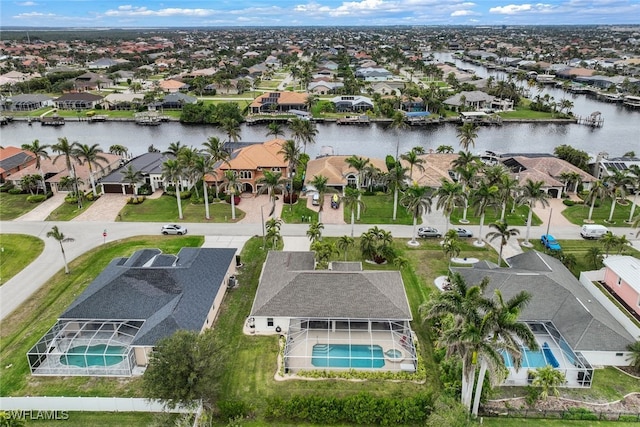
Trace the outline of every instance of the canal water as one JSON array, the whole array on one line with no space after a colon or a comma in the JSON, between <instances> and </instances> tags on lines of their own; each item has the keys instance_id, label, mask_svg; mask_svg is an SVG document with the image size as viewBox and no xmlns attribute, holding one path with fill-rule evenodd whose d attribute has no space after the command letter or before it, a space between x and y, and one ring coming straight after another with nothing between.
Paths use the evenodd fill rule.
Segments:
<instances>
[{"instance_id":1,"label":"canal water","mask_svg":"<svg viewBox=\"0 0 640 427\"><path fill-rule=\"evenodd\" d=\"M600 110L605 126L597 128L575 124L515 123L479 128L474 152L481 153L485 151L520 153L543 152L552 153L556 146L566 144L588 152L594 157L600 152L606 152L613 156L619 156L630 150L640 154L640 111L634 111L617 104L601 102L583 95L574 95L548 86L543 93L548 93L557 100L568 98L574 103L573 113L584 116ZM183 144L198 147L211 136L217 136L225 140L224 132L214 126L167 123L151 127L140 126L130 122L113 122L103 123L71 122L59 127L49 127L36 124L29 126L24 122L14 122L0 129L0 144L19 146L37 139L43 144L54 144L60 136L86 144L98 144L106 151L113 143L128 147L132 155L145 153L151 144L163 151L170 143L179 141ZM383 124L372 124L368 126L339 126L332 123L318 124L316 143L307 147L307 152L312 158L327 151L324 147L331 147L334 154L367 156L381 158L388 154L395 155L397 145L400 153L405 152L415 146L421 146L428 150L443 145L449 145L458 151L459 143L456 136L458 124L443 124L414 127L398 132ZM241 142L261 142L266 140L266 126L258 125L249 126L243 125L241 129ZM445 56L439 59L459 63L463 68L475 70L477 75L482 77L492 74L498 79L506 77L504 73L489 71L483 68Z\"/></svg>"}]
</instances>

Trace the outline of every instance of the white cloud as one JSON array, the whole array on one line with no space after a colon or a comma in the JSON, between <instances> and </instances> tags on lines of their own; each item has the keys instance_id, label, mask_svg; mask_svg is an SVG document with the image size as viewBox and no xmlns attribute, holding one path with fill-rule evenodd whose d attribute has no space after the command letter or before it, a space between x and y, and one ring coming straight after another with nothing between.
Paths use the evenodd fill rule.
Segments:
<instances>
[{"instance_id":1,"label":"white cloud","mask_svg":"<svg viewBox=\"0 0 640 427\"><path fill-rule=\"evenodd\" d=\"M27 13L23 13L16 15L13 16L13 18L18 19L28 19L39 18L48 17L46 18L59 17L55 14L51 13L29 12Z\"/></svg>"},{"instance_id":2,"label":"white cloud","mask_svg":"<svg viewBox=\"0 0 640 427\"><path fill-rule=\"evenodd\" d=\"M476 16L481 15L477 12L475 12L471 10L457 10L453 12L452 12L450 16L454 17L463 16Z\"/></svg>"},{"instance_id":3,"label":"white cloud","mask_svg":"<svg viewBox=\"0 0 640 427\"><path fill-rule=\"evenodd\" d=\"M120 6L115 10L109 10L104 13L105 16L116 17L170 17L175 16L198 17L205 17L213 15L217 12L211 9L203 9L199 8L195 9L181 8L168 8L153 10L146 7L134 7L130 5L126 5L124 6Z\"/></svg>"},{"instance_id":4,"label":"white cloud","mask_svg":"<svg viewBox=\"0 0 640 427\"><path fill-rule=\"evenodd\" d=\"M554 7L553 5L541 3L536 4L519 4L521 5L512 4L503 6L493 7L489 9L490 14L491 13L509 15L515 15L523 13L536 12L546 12L551 11Z\"/></svg>"},{"instance_id":5,"label":"white cloud","mask_svg":"<svg viewBox=\"0 0 640 427\"><path fill-rule=\"evenodd\" d=\"M36 3L32 1L27 1L23 2L15 3L19 6L28 7L37 6L37 3Z\"/></svg>"}]
</instances>

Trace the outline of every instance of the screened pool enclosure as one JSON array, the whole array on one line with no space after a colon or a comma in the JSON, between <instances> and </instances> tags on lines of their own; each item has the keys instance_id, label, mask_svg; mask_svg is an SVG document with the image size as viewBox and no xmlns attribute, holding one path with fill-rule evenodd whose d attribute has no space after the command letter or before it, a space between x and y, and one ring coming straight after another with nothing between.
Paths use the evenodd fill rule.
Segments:
<instances>
[{"instance_id":1,"label":"screened pool enclosure","mask_svg":"<svg viewBox=\"0 0 640 427\"><path fill-rule=\"evenodd\" d=\"M136 363L135 349L130 345L144 322L140 320L67 320L61 319L49 330L27 354L32 375L81 376L131 376Z\"/></svg>"},{"instance_id":2,"label":"screened pool enclosure","mask_svg":"<svg viewBox=\"0 0 640 427\"><path fill-rule=\"evenodd\" d=\"M415 339L407 321L396 321L372 319L343 319L293 318L289 324L284 351L284 359L285 373L294 373L304 370L371 370L416 372L417 363Z\"/></svg>"}]
</instances>

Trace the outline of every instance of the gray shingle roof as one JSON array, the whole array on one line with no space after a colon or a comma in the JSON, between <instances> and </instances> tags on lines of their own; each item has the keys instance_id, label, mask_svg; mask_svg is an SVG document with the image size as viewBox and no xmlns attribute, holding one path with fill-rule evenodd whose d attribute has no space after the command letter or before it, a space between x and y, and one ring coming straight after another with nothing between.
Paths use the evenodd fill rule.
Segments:
<instances>
[{"instance_id":1,"label":"gray shingle roof","mask_svg":"<svg viewBox=\"0 0 640 427\"><path fill-rule=\"evenodd\" d=\"M100 183L121 183L125 182L123 177L130 164L134 170L139 171L145 175L150 174L162 174L162 165L166 160L174 158L174 156L155 152L150 153L145 153L130 160L127 164L104 177L100 179Z\"/></svg>"},{"instance_id":2,"label":"gray shingle roof","mask_svg":"<svg viewBox=\"0 0 640 427\"><path fill-rule=\"evenodd\" d=\"M506 300L523 290L529 292L532 296L531 303L521 312L521 321L552 321L573 349L579 351L625 351L627 345L636 340L619 323L562 264L559 260L536 251L529 251L508 259L512 268L491 268L486 264L476 263L473 268L451 268L461 274L468 284L476 284L486 277L491 279L485 294L493 294L495 289L499 289Z\"/></svg>"},{"instance_id":3,"label":"gray shingle roof","mask_svg":"<svg viewBox=\"0 0 640 427\"><path fill-rule=\"evenodd\" d=\"M122 320L137 319L146 321L133 341L133 345L154 345L158 339L168 336L179 329L200 331L223 281L230 264L234 261L236 249L182 248L177 257L172 255L162 255L158 249L141 250L135 253L129 258L118 258L113 260L61 316L61 319L79 319Z\"/></svg>"},{"instance_id":4,"label":"gray shingle roof","mask_svg":"<svg viewBox=\"0 0 640 427\"><path fill-rule=\"evenodd\" d=\"M314 271L314 252L272 252L268 254L251 312L251 316L288 317L323 317L361 319L373 318L378 319L409 320L412 318L401 276L398 271Z\"/></svg>"}]
</instances>

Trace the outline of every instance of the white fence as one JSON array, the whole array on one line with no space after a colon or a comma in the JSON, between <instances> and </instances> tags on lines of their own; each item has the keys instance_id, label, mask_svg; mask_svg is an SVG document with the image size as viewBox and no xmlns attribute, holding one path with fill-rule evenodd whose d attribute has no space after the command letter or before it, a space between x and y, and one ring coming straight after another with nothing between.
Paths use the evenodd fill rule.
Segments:
<instances>
[{"instance_id":1,"label":"white fence","mask_svg":"<svg viewBox=\"0 0 640 427\"><path fill-rule=\"evenodd\" d=\"M162 401L139 398L94 397L93 397L0 397L0 410L7 411L56 411L79 412L87 411L92 412L150 412L157 413L161 412L182 413L188 413L195 412L196 408L191 409L183 407L177 407L170 410Z\"/></svg>"}]
</instances>

